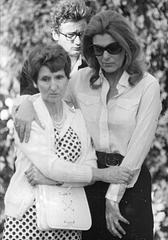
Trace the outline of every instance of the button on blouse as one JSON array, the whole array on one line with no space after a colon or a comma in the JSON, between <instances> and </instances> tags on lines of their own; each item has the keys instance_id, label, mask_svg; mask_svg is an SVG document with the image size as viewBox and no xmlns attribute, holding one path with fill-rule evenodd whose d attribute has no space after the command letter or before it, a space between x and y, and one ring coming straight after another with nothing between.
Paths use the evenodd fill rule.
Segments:
<instances>
[{"instance_id":1,"label":"button on blouse","mask_svg":"<svg viewBox=\"0 0 168 240\"><path fill-rule=\"evenodd\" d=\"M134 176L130 184L126 186L119 184L110 184L106 197L115 201L120 201L125 191L125 187L133 187L138 177L142 165L152 143L156 129L159 115L161 110L160 91L159 83L153 76L148 73L145 73L141 81L134 86L130 86L129 81L129 74L125 71L122 75L117 85L118 94L112 98L106 103L107 96L110 86L108 81L100 70L99 79L96 81L101 84L100 88L96 89L90 88L90 78L93 74L91 69L89 68L82 69L72 75L66 95L66 100L73 103L80 108L86 121L89 132L93 140L94 144L96 150L110 153L117 152L124 156L121 166L127 167L135 172Z\"/></svg>"}]
</instances>

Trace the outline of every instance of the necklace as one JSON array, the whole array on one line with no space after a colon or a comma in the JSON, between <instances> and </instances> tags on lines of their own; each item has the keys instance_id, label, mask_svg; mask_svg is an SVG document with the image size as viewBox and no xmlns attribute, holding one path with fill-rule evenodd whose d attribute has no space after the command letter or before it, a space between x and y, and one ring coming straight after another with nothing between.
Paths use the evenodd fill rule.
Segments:
<instances>
[{"instance_id":1,"label":"necklace","mask_svg":"<svg viewBox=\"0 0 168 240\"><path fill-rule=\"evenodd\" d=\"M56 128L57 131L60 132L64 125L66 117L64 113L63 116L61 120L59 121L53 120L54 128Z\"/></svg>"}]
</instances>

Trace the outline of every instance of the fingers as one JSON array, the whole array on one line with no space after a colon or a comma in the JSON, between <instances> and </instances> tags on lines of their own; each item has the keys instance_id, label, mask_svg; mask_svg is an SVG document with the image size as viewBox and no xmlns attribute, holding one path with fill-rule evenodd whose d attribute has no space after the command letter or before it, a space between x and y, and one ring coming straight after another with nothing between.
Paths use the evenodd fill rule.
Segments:
<instances>
[{"instance_id":1,"label":"fingers","mask_svg":"<svg viewBox=\"0 0 168 240\"><path fill-rule=\"evenodd\" d=\"M34 171L32 167L30 167L26 172L25 170L25 175L29 183L33 186L37 185L37 183L34 176Z\"/></svg>"},{"instance_id":2,"label":"fingers","mask_svg":"<svg viewBox=\"0 0 168 240\"><path fill-rule=\"evenodd\" d=\"M132 171L124 167L119 167L121 171L120 170L121 177L121 181L122 179L123 183L130 184L128 183L132 180L134 173L133 175Z\"/></svg>"},{"instance_id":3,"label":"fingers","mask_svg":"<svg viewBox=\"0 0 168 240\"><path fill-rule=\"evenodd\" d=\"M27 143L29 141L30 137L31 127L31 123L28 122L25 127L25 142Z\"/></svg>"},{"instance_id":4,"label":"fingers","mask_svg":"<svg viewBox=\"0 0 168 240\"><path fill-rule=\"evenodd\" d=\"M130 178L131 179L132 179L135 173L135 172L127 168L123 167L121 167L124 171Z\"/></svg>"},{"instance_id":5,"label":"fingers","mask_svg":"<svg viewBox=\"0 0 168 240\"><path fill-rule=\"evenodd\" d=\"M114 224L116 229L119 234L121 233L123 235L127 234L126 233L124 229L123 229L118 221L115 221Z\"/></svg>"},{"instance_id":6,"label":"fingers","mask_svg":"<svg viewBox=\"0 0 168 240\"><path fill-rule=\"evenodd\" d=\"M28 174L25 173L27 179L30 185L35 186L36 186L36 182L32 176Z\"/></svg>"},{"instance_id":7,"label":"fingers","mask_svg":"<svg viewBox=\"0 0 168 240\"><path fill-rule=\"evenodd\" d=\"M113 227L112 226L112 231L113 235L118 237L121 238L122 238L122 236L126 234L125 230L123 229L118 221L115 221Z\"/></svg>"},{"instance_id":8,"label":"fingers","mask_svg":"<svg viewBox=\"0 0 168 240\"><path fill-rule=\"evenodd\" d=\"M106 220L107 228L113 236L117 236L118 238L122 238L122 236L126 234L126 232L123 227L122 228L121 222L128 224L130 223L122 216L120 212L118 203L116 202L111 201L107 199L106 200Z\"/></svg>"},{"instance_id":9,"label":"fingers","mask_svg":"<svg viewBox=\"0 0 168 240\"><path fill-rule=\"evenodd\" d=\"M129 221L121 215L120 214L120 219L119 220L127 224L129 224Z\"/></svg>"},{"instance_id":10,"label":"fingers","mask_svg":"<svg viewBox=\"0 0 168 240\"><path fill-rule=\"evenodd\" d=\"M118 183L121 184L128 184L130 180L130 176L129 175L124 173L120 173L118 176Z\"/></svg>"},{"instance_id":11,"label":"fingers","mask_svg":"<svg viewBox=\"0 0 168 240\"><path fill-rule=\"evenodd\" d=\"M112 183L121 184L125 184L127 185L130 181L132 179L132 175L130 175L130 170L127 169L123 167L117 166L112 166L106 169L104 169L105 174L103 174L103 181Z\"/></svg>"},{"instance_id":12,"label":"fingers","mask_svg":"<svg viewBox=\"0 0 168 240\"><path fill-rule=\"evenodd\" d=\"M24 122L21 122L19 131L20 141L23 142L25 134L25 127L26 129L25 124Z\"/></svg>"},{"instance_id":13,"label":"fingers","mask_svg":"<svg viewBox=\"0 0 168 240\"><path fill-rule=\"evenodd\" d=\"M113 226L112 231L114 235L119 237L119 238L123 237L121 236L126 234L126 233L123 227L121 226L120 221L125 223L128 224L129 224L129 221L126 219L121 215L119 215L118 218L118 220L114 220L113 222Z\"/></svg>"},{"instance_id":14,"label":"fingers","mask_svg":"<svg viewBox=\"0 0 168 240\"><path fill-rule=\"evenodd\" d=\"M25 136L26 122L18 119L15 119L14 123L15 129L17 133L21 143L22 142L23 142Z\"/></svg>"},{"instance_id":15,"label":"fingers","mask_svg":"<svg viewBox=\"0 0 168 240\"><path fill-rule=\"evenodd\" d=\"M20 130L20 121L19 120L15 118L14 121L14 126L17 133L20 139L20 134L19 136Z\"/></svg>"},{"instance_id":16,"label":"fingers","mask_svg":"<svg viewBox=\"0 0 168 240\"><path fill-rule=\"evenodd\" d=\"M122 238L122 236L115 226L113 226L111 230L112 230L112 234L115 236L120 237L118 238Z\"/></svg>"},{"instance_id":17,"label":"fingers","mask_svg":"<svg viewBox=\"0 0 168 240\"><path fill-rule=\"evenodd\" d=\"M112 221L114 220L110 221L109 222L106 218L107 226L107 228L109 231L113 236L118 236L116 237L122 238L122 234L125 235L125 231L124 230L119 223L118 220Z\"/></svg>"}]
</instances>

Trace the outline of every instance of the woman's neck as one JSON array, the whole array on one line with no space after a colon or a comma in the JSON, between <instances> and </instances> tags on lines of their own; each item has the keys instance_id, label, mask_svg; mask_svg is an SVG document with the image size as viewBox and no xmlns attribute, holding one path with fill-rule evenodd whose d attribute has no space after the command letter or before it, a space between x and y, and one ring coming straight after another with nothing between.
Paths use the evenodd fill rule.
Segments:
<instances>
[{"instance_id":1,"label":"woman's neck","mask_svg":"<svg viewBox=\"0 0 168 240\"><path fill-rule=\"evenodd\" d=\"M50 103L46 101L45 104L48 110L50 115L53 120L53 121L57 121L58 122L62 120L63 116L63 104L62 100L60 100L55 103Z\"/></svg>"},{"instance_id":2,"label":"woman's neck","mask_svg":"<svg viewBox=\"0 0 168 240\"><path fill-rule=\"evenodd\" d=\"M104 72L104 75L108 81L110 85L110 88L116 88L117 85L123 73L123 70L120 69L116 71L111 73Z\"/></svg>"},{"instance_id":3,"label":"woman's neck","mask_svg":"<svg viewBox=\"0 0 168 240\"><path fill-rule=\"evenodd\" d=\"M108 103L110 99L117 95L118 94L117 85L120 79L123 72L123 70L119 70L117 71L116 71L112 73L107 73L107 72L105 73L104 71L104 75L108 81L110 86L107 96L106 101L106 103Z\"/></svg>"}]
</instances>

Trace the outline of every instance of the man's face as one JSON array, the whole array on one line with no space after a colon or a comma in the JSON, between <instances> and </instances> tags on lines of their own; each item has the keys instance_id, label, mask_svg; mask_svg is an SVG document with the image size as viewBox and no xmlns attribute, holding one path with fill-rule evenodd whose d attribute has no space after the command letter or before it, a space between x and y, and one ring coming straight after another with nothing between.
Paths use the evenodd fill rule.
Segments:
<instances>
[{"instance_id":1,"label":"man's face","mask_svg":"<svg viewBox=\"0 0 168 240\"><path fill-rule=\"evenodd\" d=\"M58 44L60 44L68 53L70 57L77 57L80 55L81 51L81 42L82 36L87 24L85 19L75 22L74 21L62 23L60 26L58 36Z\"/></svg>"}]
</instances>

